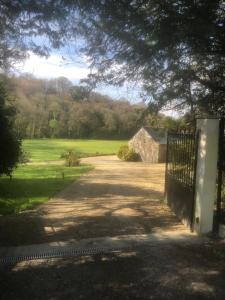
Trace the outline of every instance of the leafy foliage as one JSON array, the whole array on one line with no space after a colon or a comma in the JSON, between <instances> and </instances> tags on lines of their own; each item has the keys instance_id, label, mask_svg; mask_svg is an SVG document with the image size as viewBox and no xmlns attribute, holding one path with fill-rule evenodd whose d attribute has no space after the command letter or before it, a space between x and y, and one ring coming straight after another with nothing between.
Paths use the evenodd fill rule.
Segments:
<instances>
[{"instance_id":1,"label":"leafy foliage","mask_svg":"<svg viewBox=\"0 0 225 300\"><path fill-rule=\"evenodd\" d=\"M91 137L96 138L124 138L131 137L140 125L139 121L146 107L142 103L133 105L124 100L115 101L98 93L91 92L87 98L83 99L83 94L77 93L75 97L71 90L79 90L77 86L73 87L72 83L67 78L59 78L52 80L39 80L27 75L25 76L11 78L11 83L13 87L16 98L15 105L17 109L16 124L17 131L22 137L27 138L55 137L58 138L87 138Z\"/></svg>"},{"instance_id":2,"label":"leafy foliage","mask_svg":"<svg viewBox=\"0 0 225 300\"><path fill-rule=\"evenodd\" d=\"M74 85L76 86L71 87L70 91L72 99L75 101L84 101L88 99L90 94L90 91L86 88L88 87L82 86L78 86Z\"/></svg>"},{"instance_id":3,"label":"leafy foliage","mask_svg":"<svg viewBox=\"0 0 225 300\"><path fill-rule=\"evenodd\" d=\"M16 120L16 129L19 135L25 138L46 138L50 137L59 138L83 138L126 139L131 137L142 125L154 127L163 127L175 130L185 125L185 119L176 119L160 114L153 114L148 111L146 105L142 103L136 104L132 104L125 100L114 100L101 94L94 92L90 92L87 99L72 98L71 91L73 87L72 83L66 78L61 77L53 80L44 80L36 79L27 74L19 77L14 77L10 79L11 89L17 97L14 103L17 111Z\"/></svg>"},{"instance_id":4,"label":"leafy foliage","mask_svg":"<svg viewBox=\"0 0 225 300\"><path fill-rule=\"evenodd\" d=\"M30 162L31 154L31 153L26 151L22 149L20 152L19 159L18 158L18 163L22 164L26 164L26 163Z\"/></svg>"},{"instance_id":5,"label":"leafy foliage","mask_svg":"<svg viewBox=\"0 0 225 300\"><path fill-rule=\"evenodd\" d=\"M100 1L92 1L84 0L79 2L80 24L82 33L86 39L86 46L83 50L92 60L92 67L96 69L95 73L89 76L89 81L92 86L99 82L104 82L121 85L125 80L135 81L142 85L144 97L149 100L151 109L156 111L163 107L171 105L177 109L189 109L192 113L225 114L225 29L225 10L224 1L219 0L209 1L202 0L194 1L181 0L121 1L106 0Z\"/></svg>"},{"instance_id":6,"label":"leafy foliage","mask_svg":"<svg viewBox=\"0 0 225 300\"><path fill-rule=\"evenodd\" d=\"M73 25L72 25L70 5L65 5L64 1L19 0L15 0L11 1L1 1L0 12L0 50L0 69L6 70L12 67L15 63L24 58L28 55L28 50L42 56L47 56L51 48L58 48L66 42L66 38L70 38L72 28L75 29ZM37 37L38 36L45 37L45 43L41 43Z\"/></svg>"},{"instance_id":7,"label":"leafy foliage","mask_svg":"<svg viewBox=\"0 0 225 300\"><path fill-rule=\"evenodd\" d=\"M117 154L118 158L123 159L123 158L129 150L129 147L126 145L122 145L119 150Z\"/></svg>"},{"instance_id":8,"label":"leafy foliage","mask_svg":"<svg viewBox=\"0 0 225 300\"><path fill-rule=\"evenodd\" d=\"M122 145L124 146L121 146L119 150L117 155L121 160L128 161L139 161L140 159L139 155L132 149L131 149L126 145Z\"/></svg>"},{"instance_id":9,"label":"leafy foliage","mask_svg":"<svg viewBox=\"0 0 225 300\"><path fill-rule=\"evenodd\" d=\"M64 158L66 162L66 165L70 167L74 166L78 166L80 163L79 157L78 157L77 153L72 150L68 150L64 151L61 155L61 158Z\"/></svg>"},{"instance_id":10,"label":"leafy foliage","mask_svg":"<svg viewBox=\"0 0 225 300\"><path fill-rule=\"evenodd\" d=\"M124 160L127 161L134 161L132 162L136 161L139 161L140 159L139 155L132 149L129 149L129 150L124 157Z\"/></svg>"},{"instance_id":11,"label":"leafy foliage","mask_svg":"<svg viewBox=\"0 0 225 300\"><path fill-rule=\"evenodd\" d=\"M15 111L13 107L9 104L10 100L9 96L7 93L4 82L0 80L0 175L5 174L10 176L18 161L20 153L20 141L15 133L13 128Z\"/></svg>"},{"instance_id":12,"label":"leafy foliage","mask_svg":"<svg viewBox=\"0 0 225 300\"><path fill-rule=\"evenodd\" d=\"M125 81L136 81L143 90L143 97L149 100L151 109L156 111L163 107L170 105L178 109L189 109L192 113L225 114L225 23L225 10L224 1L220 0L207 1L203 0L170 0L132 1L128 0L120 1L111 0L91 1L87 0L73 1L64 0L60 1L50 1L15 0L1 2L0 18L1 22L0 43L0 68L6 69L16 61L25 57L28 49L41 55L48 55L52 47L57 48L71 41L73 46L75 38L82 39L81 53L89 58L92 72L86 81L92 89L100 82L118 85L122 85ZM37 36L44 36L47 41L45 44L38 42ZM75 100L77 96L76 88L75 91Z\"/></svg>"}]
</instances>

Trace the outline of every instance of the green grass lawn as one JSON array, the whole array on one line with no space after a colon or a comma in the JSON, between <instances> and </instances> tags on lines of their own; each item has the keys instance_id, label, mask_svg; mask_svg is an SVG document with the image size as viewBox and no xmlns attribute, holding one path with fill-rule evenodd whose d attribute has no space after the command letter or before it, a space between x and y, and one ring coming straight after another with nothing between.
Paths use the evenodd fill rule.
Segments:
<instances>
[{"instance_id":1,"label":"green grass lawn","mask_svg":"<svg viewBox=\"0 0 225 300\"><path fill-rule=\"evenodd\" d=\"M89 171L93 167L85 165L82 165L74 167L67 167L62 165L50 164L38 165L38 162L60 160L60 156L62 152L67 149L72 149L78 153L80 157L83 157L104 154L116 154L120 146L126 143L126 141L89 140L43 139L31 140L23 140L23 148L31 154L31 161L34 164L23 165L19 165L13 173L13 179L11 180L6 176L0 177L0 215L4 215L18 213L24 210L29 209L40 203L47 201L50 197L63 188L72 181L77 179L83 174Z\"/></svg>"},{"instance_id":2,"label":"green grass lawn","mask_svg":"<svg viewBox=\"0 0 225 300\"><path fill-rule=\"evenodd\" d=\"M12 181L7 177L0 177L0 215L5 215L19 212L33 207L38 204L42 203L46 201L57 192L64 188L69 183L79 178L83 174L92 169L92 167L87 165L82 165L74 167L59 166L53 165L50 166L46 165L42 166L34 165L23 165L25 166L20 166L15 170Z\"/></svg>"},{"instance_id":3,"label":"green grass lawn","mask_svg":"<svg viewBox=\"0 0 225 300\"><path fill-rule=\"evenodd\" d=\"M120 146L126 144L128 141L114 140L84 140L54 139L33 139L31 140L23 140L23 146L24 150L29 152L31 155L31 161L37 162L42 161L59 160L61 154L64 150L71 149L77 152L80 157L92 156L97 155L103 155L116 154Z\"/></svg>"}]
</instances>

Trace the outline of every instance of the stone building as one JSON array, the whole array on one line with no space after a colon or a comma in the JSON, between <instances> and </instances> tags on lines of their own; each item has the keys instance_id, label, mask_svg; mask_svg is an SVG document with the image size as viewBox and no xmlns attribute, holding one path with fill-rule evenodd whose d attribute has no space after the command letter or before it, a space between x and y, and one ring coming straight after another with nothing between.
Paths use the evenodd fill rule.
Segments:
<instances>
[{"instance_id":1,"label":"stone building","mask_svg":"<svg viewBox=\"0 0 225 300\"><path fill-rule=\"evenodd\" d=\"M139 154L142 160L142 161L152 163L162 163L166 161L166 131L161 129L154 129L147 127L142 127L133 137L129 142L129 147L133 149L135 152Z\"/></svg>"}]
</instances>

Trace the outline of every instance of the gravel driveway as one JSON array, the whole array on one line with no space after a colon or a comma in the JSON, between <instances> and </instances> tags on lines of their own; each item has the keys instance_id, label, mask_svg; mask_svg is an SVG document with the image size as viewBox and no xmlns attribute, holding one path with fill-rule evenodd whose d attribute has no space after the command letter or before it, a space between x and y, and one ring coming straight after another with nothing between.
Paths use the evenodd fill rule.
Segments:
<instances>
[{"instance_id":1,"label":"gravel driveway","mask_svg":"<svg viewBox=\"0 0 225 300\"><path fill-rule=\"evenodd\" d=\"M61 245L68 243L87 246L92 245L105 244L109 240L114 243L126 241L127 245L134 246L115 251L109 251L105 253L81 255L77 257L68 257L32 260L19 262L6 266L0 266L1 299L81 299L90 300L113 299L117 300L178 299L224 299L225 291L225 246L223 241L213 241L206 238L201 239L190 233L176 218L166 205L162 203L164 184L164 165L158 164L154 165L141 163L125 163L120 161L114 156L87 158L82 161L95 165L95 169L73 184L69 186L55 197L32 212L24 213L17 217L6 218L0 229L1 244L6 246L13 245L34 245L27 247L17 247L9 249L41 249L43 243L49 247L49 243Z\"/></svg>"},{"instance_id":2,"label":"gravel driveway","mask_svg":"<svg viewBox=\"0 0 225 300\"><path fill-rule=\"evenodd\" d=\"M124 235L131 234L147 234L155 232L174 231L185 231L186 230L172 213L166 205L162 203L164 187L164 164L129 163L118 160L116 156L101 156L103 157L85 158L82 162L94 165L95 169L82 177L79 181L72 184L52 199L40 206L35 210L23 213L17 216L3 217L0 223L0 246L11 246L35 244L69 240L73 239L77 240L89 238Z\"/></svg>"}]
</instances>

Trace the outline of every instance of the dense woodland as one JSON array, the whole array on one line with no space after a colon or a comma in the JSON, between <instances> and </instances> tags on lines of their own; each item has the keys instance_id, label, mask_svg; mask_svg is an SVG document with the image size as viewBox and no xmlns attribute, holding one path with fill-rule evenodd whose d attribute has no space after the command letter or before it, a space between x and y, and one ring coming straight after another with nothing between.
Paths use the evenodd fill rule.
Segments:
<instances>
[{"instance_id":1,"label":"dense woodland","mask_svg":"<svg viewBox=\"0 0 225 300\"><path fill-rule=\"evenodd\" d=\"M64 138L127 138L131 137L134 133L141 125L162 126L170 127L175 126L177 122L167 117L159 116L155 117L151 116L147 113L147 107L144 103L136 104L132 104L125 100L116 100L95 92L90 92L81 86L75 86L65 77L49 80L36 79L30 75L24 75L19 77L12 77L7 80L8 85L16 112L15 127L17 132L21 138L43 138L47 137Z\"/></svg>"},{"instance_id":2,"label":"dense woodland","mask_svg":"<svg viewBox=\"0 0 225 300\"><path fill-rule=\"evenodd\" d=\"M138 105L132 105L127 101L115 101L106 96L96 93L90 93L82 87L74 86L67 78L61 78L50 80L41 80L33 78L29 76L24 76L11 79L15 96L15 104L17 112L15 124L19 134L24 138L56 137L67 138L108 137L126 137L132 134L136 130L138 122L145 108L142 104Z\"/></svg>"}]
</instances>

